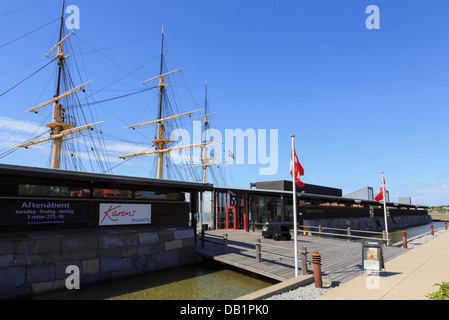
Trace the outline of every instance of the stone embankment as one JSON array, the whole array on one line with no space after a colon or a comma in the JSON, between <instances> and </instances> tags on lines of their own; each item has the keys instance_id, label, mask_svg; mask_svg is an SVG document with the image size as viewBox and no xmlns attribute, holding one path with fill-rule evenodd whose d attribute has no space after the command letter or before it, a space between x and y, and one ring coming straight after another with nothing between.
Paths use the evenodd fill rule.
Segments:
<instances>
[{"instance_id":1,"label":"stone embankment","mask_svg":"<svg viewBox=\"0 0 449 320\"><path fill-rule=\"evenodd\" d=\"M384 217L361 217L359 218L341 218L304 220L305 231L308 226L313 227L317 227L321 225L323 227L345 229L349 227L353 230L374 231L380 232L385 229L384 226ZM432 217L429 215L406 215L402 216L387 217L388 228L391 230L406 228L427 224L432 221ZM316 231L316 228L310 228L310 231Z\"/></svg>"},{"instance_id":2,"label":"stone embankment","mask_svg":"<svg viewBox=\"0 0 449 320\"><path fill-rule=\"evenodd\" d=\"M0 299L10 299L32 295L65 288L65 283L70 274L66 272L68 266L75 266L79 268L81 285L89 283L103 281L196 262L195 243L193 230L189 228L122 227L103 229L35 232L8 234L3 235L0 239Z\"/></svg>"}]
</instances>

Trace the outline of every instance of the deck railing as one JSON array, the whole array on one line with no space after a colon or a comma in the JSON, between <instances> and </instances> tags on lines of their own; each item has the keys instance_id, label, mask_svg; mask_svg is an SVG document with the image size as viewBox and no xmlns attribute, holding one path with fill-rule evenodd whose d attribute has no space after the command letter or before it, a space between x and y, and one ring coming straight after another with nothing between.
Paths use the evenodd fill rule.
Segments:
<instances>
[{"instance_id":1,"label":"deck railing","mask_svg":"<svg viewBox=\"0 0 449 320\"><path fill-rule=\"evenodd\" d=\"M373 239L382 241L388 245L390 241L387 237L385 232L379 232L360 230L353 230L349 227L345 229L339 228L322 227L321 225L317 226L309 226L299 225L298 234L312 235L336 237L345 237L349 241L364 239ZM229 248L232 248L243 251L243 250L255 252L255 258L257 263L261 262L261 258L262 254L274 257L279 260L286 259L294 261L294 257L270 252L262 249L261 239L257 239L255 243L247 243L248 246L237 245L229 243L229 239L226 233L221 236L211 234L207 234L208 237L219 241L207 240L206 237L206 225L203 225L201 232L201 247L205 247L205 241L217 244L223 245L223 253L227 254L229 252ZM307 274L307 262L307 253L308 255L307 247L302 246L298 248L298 258L301 262L301 268L302 274ZM268 247L284 249L286 247L277 246L272 244L264 243L263 248L270 248ZM355 233L371 234L376 236L370 237L353 234ZM313 231L310 229L317 229Z\"/></svg>"},{"instance_id":2,"label":"deck railing","mask_svg":"<svg viewBox=\"0 0 449 320\"><path fill-rule=\"evenodd\" d=\"M255 259L257 263L262 262L262 254L274 257L275 259L282 260L290 260L294 261L296 258L289 256L277 253L273 253L266 250L262 250L262 246L261 239L257 239L255 243L248 243L247 242L248 246L244 246L232 244L229 243L229 239L226 233L221 236L211 234L207 234L208 237L213 238L219 241L207 240L206 235L205 228L203 228L201 232L201 247L205 247L205 242L208 242L216 244L223 245L223 253L225 254L229 253L229 248L233 248L238 250L255 252ZM308 255L307 247L302 246L298 248L298 258L301 262L301 273L305 275L308 273L307 263L311 261L307 261L307 253ZM285 249L287 248L265 243L263 245L264 249L270 247L275 248Z\"/></svg>"},{"instance_id":3,"label":"deck railing","mask_svg":"<svg viewBox=\"0 0 449 320\"><path fill-rule=\"evenodd\" d=\"M387 236L386 231L379 232L373 231L362 230L358 230L347 227L346 229L342 228L336 228L326 227L320 226L300 225L299 227L303 230L298 230L298 234L302 233L314 235L315 234L321 237L323 236L340 237L345 237L348 241L365 239L370 240L379 240L384 242L384 244L389 244L390 240ZM368 234L374 236L365 236ZM317 229L315 231L309 229Z\"/></svg>"},{"instance_id":4,"label":"deck railing","mask_svg":"<svg viewBox=\"0 0 449 320\"><path fill-rule=\"evenodd\" d=\"M380 232L376 231L359 230L350 228L337 228L325 227L320 225L316 226L306 225L298 225L298 234L306 234L322 236L339 237L346 237L348 241L365 239L370 240L379 240L384 242L384 244L390 244L391 239L387 238L387 235L385 231ZM254 233L255 231L255 226L265 226L265 223L254 223L251 228ZM367 234L373 236L366 236Z\"/></svg>"}]
</instances>

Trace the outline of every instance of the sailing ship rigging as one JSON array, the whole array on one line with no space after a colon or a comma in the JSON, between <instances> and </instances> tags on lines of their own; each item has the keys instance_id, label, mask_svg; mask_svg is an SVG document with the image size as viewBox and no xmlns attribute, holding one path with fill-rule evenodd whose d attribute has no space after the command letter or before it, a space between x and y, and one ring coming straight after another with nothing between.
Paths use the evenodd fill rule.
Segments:
<instances>
[{"instance_id":1,"label":"sailing ship rigging","mask_svg":"<svg viewBox=\"0 0 449 320\"><path fill-rule=\"evenodd\" d=\"M218 156L214 157L208 157L209 154L208 149L208 143L207 145L208 137L207 137L210 127L210 123L209 116L219 113L218 112L208 113L207 94L207 80L205 83L205 100L204 115L192 119L200 118L204 118L203 123L204 128L203 141L201 148L202 148L202 157L200 158L201 164L189 166L181 168L182 169L202 167L202 182L205 183L206 179L207 169L211 166L218 166L223 165L228 163L226 162L215 162L221 158L224 152Z\"/></svg>"},{"instance_id":2,"label":"sailing ship rigging","mask_svg":"<svg viewBox=\"0 0 449 320\"><path fill-rule=\"evenodd\" d=\"M207 94L207 81L205 87L206 94L204 108L200 107L195 103L191 111L182 111L170 101L168 93L173 90L167 90L171 82L171 77L181 73L179 68L166 70L167 66L164 55L164 27L162 27L162 42L160 55L159 74L141 83L147 85L152 85L121 96L99 100L93 99L93 95L103 90L92 91L91 86L95 81L82 79L76 60L77 54L72 53L72 38L81 38L74 32L66 29L64 17L66 0L63 0L58 39L44 56L51 61L18 84L3 93L0 97L8 93L51 64L56 64L56 83L53 93L53 97L23 112L23 114L41 114L50 113L41 125L46 127L46 137L39 136L33 137L1 154L0 159L15 151L52 142L48 166L54 169L73 169L79 171L87 171L80 158L88 157L91 165L91 170L103 173L113 173L110 160L118 158L129 160L138 156L154 155L158 165L150 176L159 179L165 179L199 181L206 182L206 171L213 166L219 166L226 163L215 161L222 156L208 156L210 148L214 143L208 142L207 134L203 136L202 141L190 144L178 145L173 145L176 141L170 140L169 134L174 130L182 126L182 119L191 117L204 110L204 114L192 119L203 118L204 132L209 128L210 116L216 113L208 113ZM156 126L156 131L150 144L146 143L147 150L127 154L111 158L106 150L104 139L109 134L100 128L104 121L95 119L88 120L82 108L92 106L150 91L156 90L158 95L157 114L156 119L130 125L121 117L122 122L126 124L125 128L135 129L150 126ZM200 165L194 165L184 162L186 166L180 170L179 166L169 162L169 156L172 151L201 149ZM138 148L138 143L128 142L133 149ZM201 168L203 173L200 178L196 168ZM147 62L133 71L139 70L150 62ZM219 177L223 183L225 178L221 173ZM81 151L81 147L85 147L85 151ZM189 162L194 159L190 156ZM86 90L91 93L86 95ZM96 168L92 162L96 162ZM152 147L151 151L148 146Z\"/></svg>"},{"instance_id":3,"label":"sailing ship rigging","mask_svg":"<svg viewBox=\"0 0 449 320\"><path fill-rule=\"evenodd\" d=\"M175 146L169 147L170 144L176 142L167 138L167 133L164 129L165 127L164 123L171 120L182 117L189 116L197 112L202 111L202 109L195 110L178 114L163 117L163 113L166 90L166 88L169 84L165 83L164 78L165 77L182 69L178 69L167 72L163 72L164 60L164 27L162 27L162 38L160 66L160 70L159 75L151 78L142 82L142 84L158 79L159 98L157 119L124 127L125 128L132 128L132 129L153 124L157 124L157 134L155 139L151 141L154 146L154 150L149 151L145 151L119 156L118 158L124 159L148 155L157 155L157 170L156 179L164 179L164 164L166 155L173 151L188 149L201 148L203 151L203 156L201 160L203 162L202 167L204 168L202 181L206 182L205 173L206 166L212 165L212 163L205 162L206 160L207 147L214 144L210 143L205 139L200 143ZM208 124L207 116L205 113L205 119L204 123ZM189 166L183 168L194 168L199 166ZM206 111L207 106L206 104L205 109Z\"/></svg>"},{"instance_id":4,"label":"sailing ship rigging","mask_svg":"<svg viewBox=\"0 0 449 320\"><path fill-rule=\"evenodd\" d=\"M75 85L75 79L67 61L72 58L70 54L66 54L65 48L74 32L67 33L64 22L65 0L63 0L62 12L60 20L59 35L59 40L44 56L52 60L46 66L56 62L57 64L55 93L53 98L34 107L22 113L38 113L52 104L51 121L44 125L48 128L48 136L45 138L33 138L12 148L9 153L18 149L27 148L44 143L48 141L52 141L50 167L54 169L68 168L70 166L69 161L62 159L68 157L73 159L73 168L79 170L85 170L84 166L80 160L75 158L80 157L81 149L73 143L75 139L83 138L83 143L87 149L84 155L89 154L98 160L99 166L103 171L108 171L108 161L102 157L106 153L100 149L102 144L95 143L93 139L89 139L92 135L101 133L101 130L93 130L105 121L98 121L85 124L81 124L82 122L86 123L87 118L80 108L78 108L80 99L76 94L80 91L85 92L85 87L93 81L90 80L79 85Z\"/></svg>"}]
</instances>

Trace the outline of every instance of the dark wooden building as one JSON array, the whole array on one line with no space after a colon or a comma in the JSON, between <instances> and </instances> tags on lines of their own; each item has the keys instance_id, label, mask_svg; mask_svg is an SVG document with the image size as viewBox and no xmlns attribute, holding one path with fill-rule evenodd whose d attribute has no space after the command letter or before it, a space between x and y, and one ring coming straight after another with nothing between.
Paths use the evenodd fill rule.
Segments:
<instances>
[{"instance_id":1,"label":"dark wooden building","mask_svg":"<svg viewBox=\"0 0 449 320\"><path fill-rule=\"evenodd\" d=\"M259 229L268 222L293 222L293 214L292 181L279 180L281 181L272 181L251 183L251 189L220 187L214 187L214 223L216 229L243 229L248 230L253 227ZM304 188L297 189L298 221L300 225L304 219L327 219L368 217L383 216L382 204L375 201L348 198L342 197L342 189L306 184ZM388 214L392 216L399 215L427 215L427 206L421 206L387 202Z\"/></svg>"},{"instance_id":2,"label":"dark wooden building","mask_svg":"<svg viewBox=\"0 0 449 320\"><path fill-rule=\"evenodd\" d=\"M134 219L136 223L145 222L142 218L132 217L134 209L132 205L146 205L150 213L150 224L154 226L188 226L190 222L190 212L197 212L196 205L198 192L213 191L213 185L205 183L195 183L124 176L70 171L7 165L0 164L0 231L10 231L94 228L98 228L108 220L112 226L112 220L127 216ZM101 216L100 210L102 206L108 211L105 217ZM122 205L124 209L111 210L118 207Z\"/></svg>"}]
</instances>

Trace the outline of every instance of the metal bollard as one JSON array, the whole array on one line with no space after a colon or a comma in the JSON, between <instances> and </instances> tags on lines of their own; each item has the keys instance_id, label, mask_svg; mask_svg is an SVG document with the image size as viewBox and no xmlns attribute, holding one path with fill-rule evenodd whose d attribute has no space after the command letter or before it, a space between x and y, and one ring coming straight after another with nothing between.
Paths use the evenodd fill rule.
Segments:
<instances>
[{"instance_id":1,"label":"metal bollard","mask_svg":"<svg viewBox=\"0 0 449 320\"><path fill-rule=\"evenodd\" d=\"M348 238L347 236L347 241L351 241L351 228L349 227L347 227L347 234Z\"/></svg>"},{"instance_id":2,"label":"metal bollard","mask_svg":"<svg viewBox=\"0 0 449 320\"><path fill-rule=\"evenodd\" d=\"M204 224L202 225L201 236L201 246L203 249L205 242L204 244L205 238L205 231L207 227L208 226Z\"/></svg>"},{"instance_id":3,"label":"metal bollard","mask_svg":"<svg viewBox=\"0 0 449 320\"><path fill-rule=\"evenodd\" d=\"M224 253L227 254L228 252L228 234L224 234L223 237Z\"/></svg>"},{"instance_id":4,"label":"metal bollard","mask_svg":"<svg viewBox=\"0 0 449 320\"><path fill-rule=\"evenodd\" d=\"M444 222L445 228L446 231L447 229L447 221Z\"/></svg>"},{"instance_id":5,"label":"metal bollard","mask_svg":"<svg viewBox=\"0 0 449 320\"><path fill-rule=\"evenodd\" d=\"M433 237L434 233L434 225L433 224L429 227L431 227L431 234Z\"/></svg>"},{"instance_id":6,"label":"metal bollard","mask_svg":"<svg viewBox=\"0 0 449 320\"><path fill-rule=\"evenodd\" d=\"M301 246L301 271L303 275L306 275L307 273L307 248L303 246L302 248Z\"/></svg>"},{"instance_id":7,"label":"metal bollard","mask_svg":"<svg viewBox=\"0 0 449 320\"><path fill-rule=\"evenodd\" d=\"M403 248L407 248L407 233L406 231L402 231L402 236Z\"/></svg>"},{"instance_id":8,"label":"metal bollard","mask_svg":"<svg viewBox=\"0 0 449 320\"><path fill-rule=\"evenodd\" d=\"M322 288L322 283L321 264L321 255L317 252L313 252L312 255L313 270L314 276L315 288Z\"/></svg>"},{"instance_id":9,"label":"metal bollard","mask_svg":"<svg viewBox=\"0 0 449 320\"><path fill-rule=\"evenodd\" d=\"M257 240L256 247L256 261L258 264L261 260L261 239L257 239L256 242Z\"/></svg>"}]
</instances>

